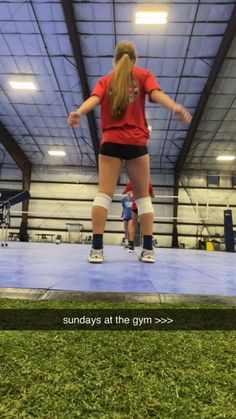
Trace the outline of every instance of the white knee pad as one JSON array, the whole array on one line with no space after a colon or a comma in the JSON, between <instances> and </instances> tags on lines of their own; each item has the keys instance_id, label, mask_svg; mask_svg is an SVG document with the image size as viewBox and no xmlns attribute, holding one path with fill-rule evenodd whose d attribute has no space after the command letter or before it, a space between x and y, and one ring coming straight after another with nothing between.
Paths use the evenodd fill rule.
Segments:
<instances>
[{"instance_id":1,"label":"white knee pad","mask_svg":"<svg viewBox=\"0 0 236 419\"><path fill-rule=\"evenodd\" d=\"M109 195L108 195L101 192L97 192L99 193L96 195L93 203L92 206L99 206L105 208L108 212L112 199Z\"/></svg>"},{"instance_id":2,"label":"white knee pad","mask_svg":"<svg viewBox=\"0 0 236 419\"><path fill-rule=\"evenodd\" d=\"M136 199L136 203L138 210L138 214L139 216L145 213L154 213L154 211L152 203L150 196L147 197Z\"/></svg>"}]
</instances>

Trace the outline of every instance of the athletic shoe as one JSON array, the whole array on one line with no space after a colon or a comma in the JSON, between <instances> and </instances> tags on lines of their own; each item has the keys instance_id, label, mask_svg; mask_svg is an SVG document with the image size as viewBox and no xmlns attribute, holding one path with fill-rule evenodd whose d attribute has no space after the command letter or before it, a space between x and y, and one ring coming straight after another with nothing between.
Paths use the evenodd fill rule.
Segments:
<instances>
[{"instance_id":1,"label":"athletic shoe","mask_svg":"<svg viewBox=\"0 0 236 419\"><path fill-rule=\"evenodd\" d=\"M100 263L104 262L103 249L94 249L92 248L90 252L90 254L88 258L88 261L91 263Z\"/></svg>"},{"instance_id":2,"label":"athletic shoe","mask_svg":"<svg viewBox=\"0 0 236 419\"><path fill-rule=\"evenodd\" d=\"M134 246L129 245L128 248L128 252L133 253L134 253Z\"/></svg>"},{"instance_id":3,"label":"athletic shoe","mask_svg":"<svg viewBox=\"0 0 236 419\"><path fill-rule=\"evenodd\" d=\"M154 250L149 250L143 249L139 257L139 260L143 262L152 263L156 262L155 261L155 257Z\"/></svg>"}]
</instances>

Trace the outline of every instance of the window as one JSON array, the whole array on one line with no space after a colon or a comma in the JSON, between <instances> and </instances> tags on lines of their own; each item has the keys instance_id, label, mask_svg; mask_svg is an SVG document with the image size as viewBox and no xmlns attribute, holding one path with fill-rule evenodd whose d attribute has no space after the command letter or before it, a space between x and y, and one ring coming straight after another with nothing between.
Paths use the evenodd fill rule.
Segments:
<instances>
[{"instance_id":1,"label":"window","mask_svg":"<svg viewBox=\"0 0 236 419\"><path fill-rule=\"evenodd\" d=\"M236 188L236 175L233 175L232 178L232 188Z\"/></svg>"},{"instance_id":2,"label":"window","mask_svg":"<svg viewBox=\"0 0 236 419\"><path fill-rule=\"evenodd\" d=\"M207 176L207 187L217 187L215 188L219 187L219 180L220 180L219 176L214 175L211 175Z\"/></svg>"}]
</instances>

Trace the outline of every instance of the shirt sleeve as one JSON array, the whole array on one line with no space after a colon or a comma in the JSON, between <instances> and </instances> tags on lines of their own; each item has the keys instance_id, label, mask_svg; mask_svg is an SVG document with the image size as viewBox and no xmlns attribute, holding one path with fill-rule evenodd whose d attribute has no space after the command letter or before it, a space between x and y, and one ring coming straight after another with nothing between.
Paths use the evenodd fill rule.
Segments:
<instances>
[{"instance_id":1,"label":"shirt sleeve","mask_svg":"<svg viewBox=\"0 0 236 419\"><path fill-rule=\"evenodd\" d=\"M102 102L105 96L105 90L106 92L105 83L104 77L102 78L100 78L97 83L91 94L92 97L94 95L99 97L101 102Z\"/></svg>"},{"instance_id":2,"label":"shirt sleeve","mask_svg":"<svg viewBox=\"0 0 236 419\"><path fill-rule=\"evenodd\" d=\"M155 194L154 189L151 183L150 182L149 189L149 193L151 197L154 197Z\"/></svg>"},{"instance_id":3,"label":"shirt sleeve","mask_svg":"<svg viewBox=\"0 0 236 419\"><path fill-rule=\"evenodd\" d=\"M145 93L149 96L149 100L151 101L151 97L150 96L152 91L155 90L161 90L161 87L156 78L154 74L150 71L148 71L147 74L147 76L145 80L144 87Z\"/></svg>"},{"instance_id":4,"label":"shirt sleeve","mask_svg":"<svg viewBox=\"0 0 236 419\"><path fill-rule=\"evenodd\" d=\"M125 191L125 193L132 191L133 191L133 187L130 181L126 186Z\"/></svg>"}]
</instances>

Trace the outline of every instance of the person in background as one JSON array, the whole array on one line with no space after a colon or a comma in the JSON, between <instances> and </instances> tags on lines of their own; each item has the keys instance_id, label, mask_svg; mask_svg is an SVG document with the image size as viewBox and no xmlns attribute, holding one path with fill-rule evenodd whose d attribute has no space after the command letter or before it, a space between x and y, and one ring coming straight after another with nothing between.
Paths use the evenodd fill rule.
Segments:
<instances>
[{"instance_id":1,"label":"person in background","mask_svg":"<svg viewBox=\"0 0 236 419\"><path fill-rule=\"evenodd\" d=\"M129 236L129 232L131 227L130 225L132 222L132 212L131 208L133 203L132 195L132 191L128 191L126 195L122 200L121 202L123 210L122 209L122 214L124 225L125 240L124 244L125 248L128 248L130 239Z\"/></svg>"},{"instance_id":2,"label":"person in background","mask_svg":"<svg viewBox=\"0 0 236 419\"><path fill-rule=\"evenodd\" d=\"M88 259L92 263L100 263L104 262L103 249L103 236L108 212L118 181L124 160L127 173L134 189L143 236L143 249L139 257L140 262L155 262L155 257L152 244L153 222L153 207L149 193L150 171L150 161L147 146L149 135L148 125L145 115L145 101L146 95L152 103L156 103L169 109L177 118L186 123L191 123L191 115L181 104L177 103L161 90L159 83L152 72L146 69L136 66L137 56L135 45L129 41L121 41L116 46L114 58L114 70L105 76L99 79L90 97L82 103L80 107L69 114L68 124L80 128L82 117L92 111L96 106L101 105L101 127L103 134L99 154L99 180L98 191L92 206L92 216L93 238L92 247Z\"/></svg>"},{"instance_id":3,"label":"person in background","mask_svg":"<svg viewBox=\"0 0 236 419\"><path fill-rule=\"evenodd\" d=\"M131 209L132 211L132 219L130 224L129 225L129 240L128 251L130 252L134 252L135 242L135 236L138 224L138 210L135 199L134 190L133 186L131 182L129 182L123 192L123 194L125 193L132 192L133 194L133 201ZM152 185L150 181L149 186L149 194L151 198L154 198L155 196L154 190Z\"/></svg>"}]
</instances>

